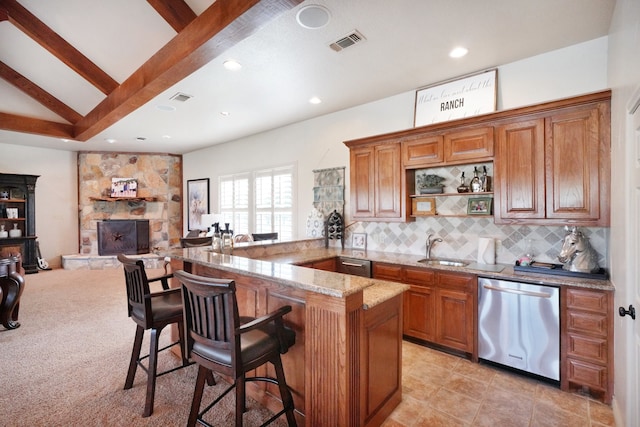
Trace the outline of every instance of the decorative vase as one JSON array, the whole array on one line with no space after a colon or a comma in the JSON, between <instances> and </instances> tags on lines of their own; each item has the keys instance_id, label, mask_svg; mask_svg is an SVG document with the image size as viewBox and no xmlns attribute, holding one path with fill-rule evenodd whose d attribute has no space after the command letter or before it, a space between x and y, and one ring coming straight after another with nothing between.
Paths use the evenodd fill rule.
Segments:
<instances>
[{"instance_id":1,"label":"decorative vase","mask_svg":"<svg viewBox=\"0 0 640 427\"><path fill-rule=\"evenodd\" d=\"M0 190L0 199L5 200L9 199L9 192L5 190Z\"/></svg>"},{"instance_id":2,"label":"decorative vase","mask_svg":"<svg viewBox=\"0 0 640 427\"><path fill-rule=\"evenodd\" d=\"M5 225L3 224L1 225L0 226L0 238L6 238L8 237L8 233L5 229Z\"/></svg>"},{"instance_id":3,"label":"decorative vase","mask_svg":"<svg viewBox=\"0 0 640 427\"><path fill-rule=\"evenodd\" d=\"M18 228L18 224L16 223L13 224L13 229L9 230L9 237L15 238L17 237L21 237L22 234L22 230Z\"/></svg>"}]
</instances>

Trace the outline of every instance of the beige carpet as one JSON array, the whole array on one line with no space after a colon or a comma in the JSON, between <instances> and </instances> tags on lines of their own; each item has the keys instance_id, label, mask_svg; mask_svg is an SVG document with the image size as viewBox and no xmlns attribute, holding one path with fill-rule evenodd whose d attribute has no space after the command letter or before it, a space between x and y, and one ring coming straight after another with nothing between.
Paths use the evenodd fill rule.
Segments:
<instances>
[{"instance_id":1,"label":"beige carpet","mask_svg":"<svg viewBox=\"0 0 640 427\"><path fill-rule=\"evenodd\" d=\"M123 390L124 383L135 332L135 324L127 317L124 279L122 269L76 271L56 269L25 276L26 285L21 299L19 321L22 325L16 330L6 330L0 324L0 426L153 426L179 426L186 425L197 369L196 364L163 376L157 379L154 412L151 417L142 418L147 375L139 368L132 390ZM231 392L220 404L219 409L208 413L207 421L217 426L233 425L234 396ZM248 398L248 412L244 414L245 425L258 425L270 416L269 412ZM217 386L207 388L202 402L209 402L227 385L219 380ZM164 351L160 358L160 369L177 363L176 358ZM170 336L168 329L162 333L162 341L168 344ZM143 351L148 352L148 342L145 338ZM273 425L287 425L281 419ZM151 270L149 276L162 272Z\"/></svg>"}]
</instances>

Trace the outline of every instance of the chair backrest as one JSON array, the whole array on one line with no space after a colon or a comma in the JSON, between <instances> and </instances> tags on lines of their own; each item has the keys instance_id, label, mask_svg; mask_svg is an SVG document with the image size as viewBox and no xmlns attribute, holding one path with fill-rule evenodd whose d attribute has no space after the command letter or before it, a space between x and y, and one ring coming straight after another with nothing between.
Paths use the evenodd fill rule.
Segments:
<instances>
[{"instance_id":1,"label":"chair backrest","mask_svg":"<svg viewBox=\"0 0 640 427\"><path fill-rule=\"evenodd\" d=\"M252 236L254 241L267 240L277 240L278 238L278 234L279 233L276 232L272 233L256 233L252 234Z\"/></svg>"},{"instance_id":2,"label":"chair backrest","mask_svg":"<svg viewBox=\"0 0 640 427\"><path fill-rule=\"evenodd\" d=\"M190 237L180 238L180 243L182 248L195 247L208 246L212 246L212 236L207 237Z\"/></svg>"},{"instance_id":3,"label":"chair backrest","mask_svg":"<svg viewBox=\"0 0 640 427\"><path fill-rule=\"evenodd\" d=\"M233 280L219 279L197 276L179 269L173 275L182 283L182 290L184 310L184 323L187 334L186 339L186 349L188 357L193 357L192 353L195 346L199 345L219 355L226 354L230 362L229 366L220 366L221 371L229 375L236 375L241 370L239 358L240 352L240 338L236 331L240 325L240 321L235 292L235 284Z\"/></svg>"},{"instance_id":4,"label":"chair backrest","mask_svg":"<svg viewBox=\"0 0 640 427\"><path fill-rule=\"evenodd\" d=\"M128 302L128 315L134 319L137 323L146 328L149 328L152 320L150 299L147 297L150 293L150 288L143 261L130 258L122 254L118 254L116 259L123 264Z\"/></svg>"},{"instance_id":5,"label":"chair backrest","mask_svg":"<svg viewBox=\"0 0 640 427\"><path fill-rule=\"evenodd\" d=\"M234 242L237 243L249 242L253 241L253 237L249 234L238 234L234 236Z\"/></svg>"}]
</instances>

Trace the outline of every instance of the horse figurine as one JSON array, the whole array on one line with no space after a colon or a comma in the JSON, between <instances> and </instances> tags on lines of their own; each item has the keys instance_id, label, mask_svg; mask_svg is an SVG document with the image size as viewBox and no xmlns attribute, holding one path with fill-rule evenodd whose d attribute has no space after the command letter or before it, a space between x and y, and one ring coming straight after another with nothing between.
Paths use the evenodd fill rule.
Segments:
<instances>
[{"instance_id":1,"label":"horse figurine","mask_svg":"<svg viewBox=\"0 0 640 427\"><path fill-rule=\"evenodd\" d=\"M586 273L593 273L599 271L598 259L598 255L582 232L578 231L575 226L570 230L568 226L564 226L567 233L563 240L563 244L558 259L563 265L563 269L570 271Z\"/></svg>"}]
</instances>

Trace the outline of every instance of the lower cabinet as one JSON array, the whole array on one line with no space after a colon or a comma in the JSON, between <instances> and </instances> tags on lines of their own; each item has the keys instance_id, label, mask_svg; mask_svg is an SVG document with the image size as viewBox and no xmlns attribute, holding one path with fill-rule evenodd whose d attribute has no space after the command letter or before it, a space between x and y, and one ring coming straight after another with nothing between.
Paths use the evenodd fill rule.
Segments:
<instances>
[{"instance_id":1,"label":"lower cabinet","mask_svg":"<svg viewBox=\"0 0 640 427\"><path fill-rule=\"evenodd\" d=\"M469 354L473 360L477 360L476 335L477 301L477 275L422 268L416 268L380 263L373 263L373 278L402 282L411 286L404 294L403 309L403 334L407 337L426 341Z\"/></svg>"},{"instance_id":2,"label":"lower cabinet","mask_svg":"<svg viewBox=\"0 0 640 427\"><path fill-rule=\"evenodd\" d=\"M561 377L561 388L566 391L573 390L585 391L607 403L611 403L613 388L613 375L612 371L613 361L613 296L611 292L602 290L565 287L563 291L564 295L562 299L565 306L562 311L565 315L562 334L562 356L564 373Z\"/></svg>"},{"instance_id":3,"label":"lower cabinet","mask_svg":"<svg viewBox=\"0 0 640 427\"><path fill-rule=\"evenodd\" d=\"M317 261L315 261L301 264L298 266L311 268L319 270L328 271L334 272L337 271L337 261L336 257L326 259Z\"/></svg>"}]
</instances>

